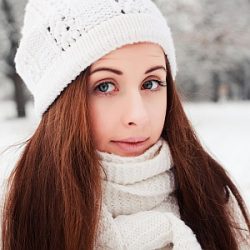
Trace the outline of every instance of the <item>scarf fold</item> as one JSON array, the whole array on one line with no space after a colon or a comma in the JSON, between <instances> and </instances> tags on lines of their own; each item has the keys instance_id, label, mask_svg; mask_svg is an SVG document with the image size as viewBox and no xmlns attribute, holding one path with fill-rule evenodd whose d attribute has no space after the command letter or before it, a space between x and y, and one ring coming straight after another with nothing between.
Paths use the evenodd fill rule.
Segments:
<instances>
[{"instance_id":1,"label":"scarf fold","mask_svg":"<svg viewBox=\"0 0 250 250\"><path fill-rule=\"evenodd\" d=\"M95 249L137 249L170 249L174 245L174 249L201 249L197 241L190 228L188 228L180 218L179 210L176 199L174 195L175 188L174 181L174 176L172 170L173 163L168 143L161 137L156 143L139 156L133 157L128 157L97 151L101 161L104 172L102 176L103 192L103 200L99 230L97 244ZM183 248L175 248L181 243L173 242L174 240L178 241L181 236L184 240L180 247L186 246Z\"/></svg>"}]
</instances>

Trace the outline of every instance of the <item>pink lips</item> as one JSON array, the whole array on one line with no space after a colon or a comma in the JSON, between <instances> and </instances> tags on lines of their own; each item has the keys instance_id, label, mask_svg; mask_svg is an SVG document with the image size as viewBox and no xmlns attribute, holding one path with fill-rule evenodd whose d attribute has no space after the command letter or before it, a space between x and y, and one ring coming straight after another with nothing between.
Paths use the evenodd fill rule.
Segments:
<instances>
[{"instance_id":1,"label":"pink lips","mask_svg":"<svg viewBox=\"0 0 250 250\"><path fill-rule=\"evenodd\" d=\"M111 141L118 147L123 151L127 152L128 153L137 153L141 152L144 147L145 149L146 141L150 138L142 137L131 137L129 138L124 139L117 141Z\"/></svg>"}]
</instances>

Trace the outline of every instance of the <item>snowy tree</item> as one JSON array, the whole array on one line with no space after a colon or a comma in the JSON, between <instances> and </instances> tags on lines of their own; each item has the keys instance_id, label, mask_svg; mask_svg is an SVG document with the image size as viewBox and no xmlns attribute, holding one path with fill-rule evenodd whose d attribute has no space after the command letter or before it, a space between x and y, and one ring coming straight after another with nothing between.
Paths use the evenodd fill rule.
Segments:
<instances>
[{"instance_id":1,"label":"snowy tree","mask_svg":"<svg viewBox=\"0 0 250 250\"><path fill-rule=\"evenodd\" d=\"M10 79L14 86L14 99L16 103L17 113L17 117L23 117L26 115L25 110L25 96L24 85L21 78L15 71L14 58L18 44L20 29L20 20L17 18L20 16L17 11L18 3L17 5L7 0L1 0L1 26L2 30L0 35L3 46L0 52L1 57L1 61L3 66L2 74L4 74Z\"/></svg>"},{"instance_id":2,"label":"snowy tree","mask_svg":"<svg viewBox=\"0 0 250 250\"><path fill-rule=\"evenodd\" d=\"M249 0L237 0L231 1L223 0L219 1L211 0L198 1L192 0L177 0L173 1L158 0L154 1L159 5L166 16L172 28L177 52L177 58L179 73L177 77L177 81L187 93L191 93L190 98L195 98L196 90L200 97L206 98L206 95L201 95L200 90L204 90L210 99L217 100L220 83L228 83L232 90L237 84L241 90L239 96L244 99L250 99L250 85L249 70L250 49L248 45L250 44L250 33L245 31L249 30L250 16L250 4Z\"/></svg>"}]
</instances>

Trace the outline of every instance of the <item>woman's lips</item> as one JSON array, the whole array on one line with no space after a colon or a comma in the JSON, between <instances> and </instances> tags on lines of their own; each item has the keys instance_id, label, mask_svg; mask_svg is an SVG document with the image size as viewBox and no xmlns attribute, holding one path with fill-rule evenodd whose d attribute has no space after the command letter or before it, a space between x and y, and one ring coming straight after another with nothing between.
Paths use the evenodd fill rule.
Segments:
<instances>
[{"instance_id":1,"label":"woman's lips","mask_svg":"<svg viewBox=\"0 0 250 250\"><path fill-rule=\"evenodd\" d=\"M148 139L148 137L146 140L139 142L130 142L116 141L112 141L117 147L123 151L127 152L128 153L134 153L141 152L143 148L145 148L146 143Z\"/></svg>"}]
</instances>

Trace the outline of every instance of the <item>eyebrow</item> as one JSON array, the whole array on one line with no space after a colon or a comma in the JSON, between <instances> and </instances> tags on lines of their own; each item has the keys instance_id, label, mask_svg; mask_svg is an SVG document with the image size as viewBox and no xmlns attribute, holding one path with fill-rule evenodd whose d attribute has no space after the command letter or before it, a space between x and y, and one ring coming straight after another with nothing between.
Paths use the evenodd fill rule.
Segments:
<instances>
[{"instance_id":1,"label":"eyebrow","mask_svg":"<svg viewBox=\"0 0 250 250\"><path fill-rule=\"evenodd\" d=\"M108 71L114 73L118 75L123 75L123 72L119 70L105 67L100 67L102 68L98 68L94 70L91 73L90 71L90 75L94 74L95 72L102 71ZM147 74L153 72L153 71L161 69L165 71L165 72L167 71L165 67L163 66L155 66L153 67L152 67L145 72L145 74Z\"/></svg>"}]
</instances>

